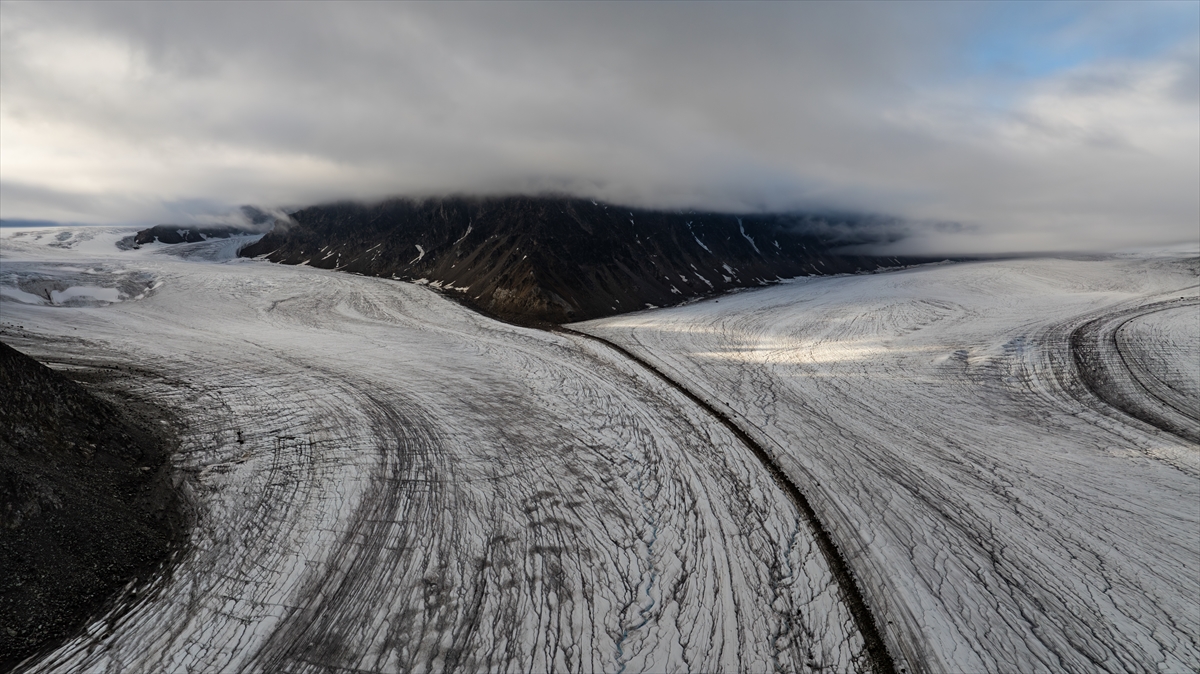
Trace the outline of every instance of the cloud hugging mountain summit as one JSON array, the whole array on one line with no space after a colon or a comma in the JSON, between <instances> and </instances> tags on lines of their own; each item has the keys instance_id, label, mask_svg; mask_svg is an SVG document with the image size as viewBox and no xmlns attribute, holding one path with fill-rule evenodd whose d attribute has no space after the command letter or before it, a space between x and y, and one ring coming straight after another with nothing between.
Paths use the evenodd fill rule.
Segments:
<instances>
[{"instance_id":1,"label":"cloud hugging mountain summit","mask_svg":"<svg viewBox=\"0 0 1200 674\"><path fill-rule=\"evenodd\" d=\"M396 199L373 205L340 203L307 207L291 214L291 222L278 221L272 231L240 252L240 256L420 282L458 292L466 303L493 316L524 323L564 323L676 303L740 288L761 286L795 276L849 273L911 263L918 260L837 253L839 248L868 240L866 220L801 214L732 214L634 209L584 199L518 196L485 198L456 197L420 200Z\"/></svg>"}]
</instances>

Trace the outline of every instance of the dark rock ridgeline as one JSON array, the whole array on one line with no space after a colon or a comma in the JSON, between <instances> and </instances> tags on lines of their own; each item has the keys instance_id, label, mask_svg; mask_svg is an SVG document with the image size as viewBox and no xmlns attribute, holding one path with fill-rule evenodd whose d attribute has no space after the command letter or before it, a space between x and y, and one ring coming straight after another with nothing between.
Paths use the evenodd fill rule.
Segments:
<instances>
[{"instance_id":1,"label":"dark rock ridgeline","mask_svg":"<svg viewBox=\"0 0 1200 674\"><path fill-rule=\"evenodd\" d=\"M7 345L0 342L0 671L76 632L110 598L132 580L152 577L184 538L182 501L173 488L168 459L170 442L155 419L146 418L136 404L119 408Z\"/></svg>"},{"instance_id":2,"label":"dark rock ridgeline","mask_svg":"<svg viewBox=\"0 0 1200 674\"><path fill-rule=\"evenodd\" d=\"M134 238L134 244L139 246L157 241L169 244L201 242L211 238L228 238L234 235L249 233L241 228L230 226L207 226L199 227L163 224L139 231Z\"/></svg>"},{"instance_id":3,"label":"dark rock ridgeline","mask_svg":"<svg viewBox=\"0 0 1200 674\"><path fill-rule=\"evenodd\" d=\"M275 220L275 215L252 206L242 206L239 210L244 220L244 225L184 225L162 224L138 231L132 242L132 246L139 246L157 241L166 244L197 243L213 238L228 238L236 235L257 234L268 230Z\"/></svg>"},{"instance_id":4,"label":"dark rock ridgeline","mask_svg":"<svg viewBox=\"0 0 1200 674\"><path fill-rule=\"evenodd\" d=\"M803 275L844 273L907 264L916 260L839 255L830 251L853 241L824 239L827 222L814 216L767 214L740 215L632 209L582 199L545 197L452 198L420 200L394 200L370 206L345 202L306 208L292 214L293 223L278 222L271 232L238 254L248 257L264 256L271 261L410 280L424 279L461 291L462 299L475 308L504 319L527 323L564 323L659 306Z\"/></svg>"}]
</instances>

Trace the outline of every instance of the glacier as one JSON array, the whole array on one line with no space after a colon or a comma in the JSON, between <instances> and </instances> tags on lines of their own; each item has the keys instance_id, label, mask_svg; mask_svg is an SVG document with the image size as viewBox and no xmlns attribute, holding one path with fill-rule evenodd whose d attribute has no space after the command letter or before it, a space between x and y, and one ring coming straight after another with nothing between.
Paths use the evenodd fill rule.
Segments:
<instances>
[{"instance_id":1,"label":"glacier","mask_svg":"<svg viewBox=\"0 0 1200 674\"><path fill-rule=\"evenodd\" d=\"M855 578L898 671L1194 671L1200 664L1200 450L1194 439L1200 382L1200 267L1194 252L924 265L900 271L797 280L708 300L569 325L584 335L515 326L480 316L425 285L236 257L253 236L121 249L131 229L45 228L0 232L0 339L59 368L122 368L119 385L177 410L183 446L174 463L196 521L187 547L151 587L132 588L80 635L24 667L34 671L877 671L881 669L813 528L772 468L804 494ZM39 297L77 287L109 289L59 307ZM765 465L739 432L771 456Z\"/></svg>"},{"instance_id":2,"label":"glacier","mask_svg":"<svg viewBox=\"0 0 1200 674\"><path fill-rule=\"evenodd\" d=\"M2 284L59 283L73 287L85 271L91 285L115 287L137 277L122 303L53 307L3 298L3 340L52 364L136 369L125 386L181 412L183 447L175 461L197 522L189 543L155 587L134 589L81 635L30 666L36 671L565 671L872 670L862 639L811 533L793 503L756 458L732 433L677 391L589 339L514 326L487 319L421 285L235 258L238 238L119 251L113 244L129 232L116 230L4 232Z\"/></svg>"},{"instance_id":3,"label":"glacier","mask_svg":"<svg viewBox=\"0 0 1200 674\"><path fill-rule=\"evenodd\" d=\"M929 265L888 273L807 279L685 306L601 319L571 326L624 347L734 418L766 448L812 502L858 576L898 666L913 671L1184 672L1200 668L1200 452L1195 435L1200 427L1200 262L1194 251L1085 259L1047 258ZM1104 388L1088 388L1086 367ZM1150 423L1154 414L1176 424ZM1139 419L1128 410L1151 409Z\"/></svg>"}]
</instances>

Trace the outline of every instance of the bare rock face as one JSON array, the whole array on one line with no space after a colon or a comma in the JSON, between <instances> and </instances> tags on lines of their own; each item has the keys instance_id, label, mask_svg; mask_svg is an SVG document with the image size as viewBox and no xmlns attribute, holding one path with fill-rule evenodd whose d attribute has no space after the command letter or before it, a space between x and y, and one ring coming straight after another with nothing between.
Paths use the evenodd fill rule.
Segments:
<instances>
[{"instance_id":1,"label":"bare rock face","mask_svg":"<svg viewBox=\"0 0 1200 674\"><path fill-rule=\"evenodd\" d=\"M467 304L498 317L528 323L556 323L583 320L682 301L802 275L845 273L910 263L901 259L834 254L832 249L859 241L830 238L829 220L815 216L770 214L741 215L639 210L580 199L543 197L455 198L421 200L394 200L371 206L345 203L309 207L292 214L292 223L277 222L274 230L239 253L248 257L265 256L268 260L409 280L426 280L434 285L459 290ZM853 230L855 222L838 222L843 231Z\"/></svg>"},{"instance_id":2,"label":"bare rock face","mask_svg":"<svg viewBox=\"0 0 1200 674\"><path fill-rule=\"evenodd\" d=\"M161 565L183 534L180 502L171 484L166 439L145 419L139 419L136 412L121 409L7 345L0 342L0 671L76 630L109 597L134 579L146 577Z\"/></svg>"},{"instance_id":3,"label":"bare rock face","mask_svg":"<svg viewBox=\"0 0 1200 674\"><path fill-rule=\"evenodd\" d=\"M138 246L156 241L169 244L186 243L197 243L212 238L228 238L233 235L247 233L243 229L230 226L208 226L200 227L163 224L139 231L134 238L134 244Z\"/></svg>"},{"instance_id":4,"label":"bare rock face","mask_svg":"<svg viewBox=\"0 0 1200 674\"><path fill-rule=\"evenodd\" d=\"M225 239L232 236L261 233L269 229L275 219L274 215L253 206L242 206L239 211L243 217L243 225L187 225L161 224L137 232L132 242L132 246L139 246L157 241L166 244L197 243L213 238Z\"/></svg>"}]
</instances>

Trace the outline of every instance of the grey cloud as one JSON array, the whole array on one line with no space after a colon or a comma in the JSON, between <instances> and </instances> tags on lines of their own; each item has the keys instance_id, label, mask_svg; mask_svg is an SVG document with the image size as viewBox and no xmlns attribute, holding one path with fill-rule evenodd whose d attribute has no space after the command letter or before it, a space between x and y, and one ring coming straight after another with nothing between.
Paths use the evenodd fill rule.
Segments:
<instances>
[{"instance_id":1,"label":"grey cloud","mask_svg":"<svg viewBox=\"0 0 1200 674\"><path fill-rule=\"evenodd\" d=\"M1123 245L1135 235L1163 241L1184 238L1200 214L1179 184L1200 177L1196 148L1147 147L1129 121L1082 121L1058 109L1081 97L1119 99L1142 85L1145 74L1135 68L1086 69L1057 84L1062 105L1023 106L1038 90L1022 82L963 80L960 54L989 12L974 5L874 3L537 3L356 3L4 4L0 18L0 107L19 147L40 147L39 127L78 131L83 155L114 154L122 170L42 160L39 151L4 153L3 217L48 217L49 212L75 213L69 219L140 220L228 211L242 202L291 207L330 199L447 193L564 192L636 205L734 210L834 209L891 214L899 222L961 222L965 228L951 245L968 248L1077 246L1081 228L1097 233L1095 245ZM75 76L63 59L80 58L107 48L96 77ZM1170 100L1186 108L1189 72L1183 58ZM985 100L998 95L1017 102L997 110ZM1129 218L1150 219L1149 227L1129 228ZM937 248L933 236L908 238ZM46 130L47 144L67 134Z\"/></svg>"},{"instance_id":2,"label":"grey cloud","mask_svg":"<svg viewBox=\"0 0 1200 674\"><path fill-rule=\"evenodd\" d=\"M1177 57L1180 66L1178 75L1172 87L1172 92L1180 104L1194 106L1200 109L1200 39L1196 39L1178 52Z\"/></svg>"}]
</instances>

